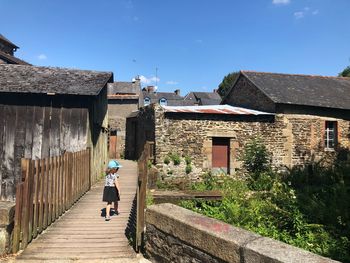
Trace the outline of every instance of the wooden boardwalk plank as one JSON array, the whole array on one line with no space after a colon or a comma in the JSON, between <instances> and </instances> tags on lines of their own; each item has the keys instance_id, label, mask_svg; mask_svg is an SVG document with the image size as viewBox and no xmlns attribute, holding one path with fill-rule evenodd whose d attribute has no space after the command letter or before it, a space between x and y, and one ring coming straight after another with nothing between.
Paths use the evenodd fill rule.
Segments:
<instances>
[{"instance_id":1,"label":"wooden boardwalk plank","mask_svg":"<svg viewBox=\"0 0 350 263\"><path fill-rule=\"evenodd\" d=\"M102 202L102 196L104 180L91 187L91 190L88 192L64 214L46 230L29 244L27 248L18 256L16 260L21 261L59 260L113 259L124 258L136 258L136 254L130 245L126 233L128 223L134 219L130 219L132 206L135 197L137 185L137 162L121 160L123 167L119 172L120 176L119 180L121 187L121 202L119 202L120 215L111 217L111 221L105 221L100 212L105 208L105 203ZM51 201L55 195L62 194L54 188L49 190L51 205L49 212L48 220L55 216L60 204ZM57 171L52 171L50 180L57 180ZM74 180L73 185L79 187L84 187L79 185L79 180Z\"/></svg>"}]
</instances>

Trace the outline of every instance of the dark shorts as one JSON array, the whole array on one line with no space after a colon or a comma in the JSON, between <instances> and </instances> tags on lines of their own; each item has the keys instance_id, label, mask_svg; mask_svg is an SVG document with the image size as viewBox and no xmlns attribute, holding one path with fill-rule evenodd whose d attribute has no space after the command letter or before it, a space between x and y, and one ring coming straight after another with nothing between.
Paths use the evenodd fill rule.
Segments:
<instances>
[{"instance_id":1,"label":"dark shorts","mask_svg":"<svg viewBox=\"0 0 350 263\"><path fill-rule=\"evenodd\" d=\"M106 202L115 202L120 200L119 193L116 187L105 186L104 188L103 195L103 201Z\"/></svg>"}]
</instances>

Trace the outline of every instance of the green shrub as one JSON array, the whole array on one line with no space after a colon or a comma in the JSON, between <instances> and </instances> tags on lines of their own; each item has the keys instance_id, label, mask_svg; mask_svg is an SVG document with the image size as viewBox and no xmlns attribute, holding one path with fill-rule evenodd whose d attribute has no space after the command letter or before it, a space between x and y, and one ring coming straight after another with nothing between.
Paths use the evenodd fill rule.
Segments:
<instances>
[{"instance_id":1,"label":"green shrub","mask_svg":"<svg viewBox=\"0 0 350 263\"><path fill-rule=\"evenodd\" d=\"M168 156L167 155L164 159L164 163L168 165L170 162L170 157Z\"/></svg>"},{"instance_id":2,"label":"green shrub","mask_svg":"<svg viewBox=\"0 0 350 263\"><path fill-rule=\"evenodd\" d=\"M189 156L185 156L185 159L186 165L190 165L192 161L191 157Z\"/></svg>"},{"instance_id":3,"label":"green shrub","mask_svg":"<svg viewBox=\"0 0 350 263\"><path fill-rule=\"evenodd\" d=\"M245 145L243 153L240 157L241 161L243 162L243 166L247 171L249 173L254 177L258 176L261 172L267 171L269 169L270 159L269 154L266 147L259 138L256 138L251 140ZM258 178L253 178L256 179Z\"/></svg>"},{"instance_id":4,"label":"green shrub","mask_svg":"<svg viewBox=\"0 0 350 263\"><path fill-rule=\"evenodd\" d=\"M255 140L246 147L243 157L245 168L248 174L247 179L235 179L227 176L221 177L214 176L210 173L204 175L201 182L192 184L192 189L199 190L208 190L219 189L223 194L223 201L202 201L198 200L182 202L182 206L197 212L252 231L287 243L321 255L345 262L350 263L350 160L348 151L344 153L330 166L324 166L323 162L313 163L305 167L295 167L282 176L273 171L269 164L269 154L261 143Z\"/></svg>"},{"instance_id":5,"label":"green shrub","mask_svg":"<svg viewBox=\"0 0 350 263\"><path fill-rule=\"evenodd\" d=\"M191 164L187 164L185 170L186 174L188 174L192 172L192 168Z\"/></svg>"},{"instance_id":6,"label":"green shrub","mask_svg":"<svg viewBox=\"0 0 350 263\"><path fill-rule=\"evenodd\" d=\"M162 180L160 180L160 179L156 181L156 185L157 189L171 190L175 190L176 188L176 186L170 182Z\"/></svg>"},{"instance_id":7,"label":"green shrub","mask_svg":"<svg viewBox=\"0 0 350 263\"><path fill-rule=\"evenodd\" d=\"M147 166L149 170L151 168L153 164L152 165L152 161L148 160L147 162Z\"/></svg>"},{"instance_id":8,"label":"green shrub","mask_svg":"<svg viewBox=\"0 0 350 263\"><path fill-rule=\"evenodd\" d=\"M171 160L172 160L174 165L179 165L181 162L181 158L179 154L177 153L171 153L169 156Z\"/></svg>"},{"instance_id":9,"label":"green shrub","mask_svg":"<svg viewBox=\"0 0 350 263\"><path fill-rule=\"evenodd\" d=\"M146 205L147 207L152 205L154 204L154 200L153 196L150 191L147 191L146 196Z\"/></svg>"}]
</instances>

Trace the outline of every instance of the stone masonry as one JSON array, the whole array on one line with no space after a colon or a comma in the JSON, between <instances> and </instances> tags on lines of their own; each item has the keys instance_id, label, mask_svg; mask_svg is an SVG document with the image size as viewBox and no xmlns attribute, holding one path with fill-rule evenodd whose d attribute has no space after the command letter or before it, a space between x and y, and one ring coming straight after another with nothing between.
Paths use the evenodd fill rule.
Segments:
<instances>
[{"instance_id":1,"label":"stone masonry","mask_svg":"<svg viewBox=\"0 0 350 263\"><path fill-rule=\"evenodd\" d=\"M152 262L179 262L183 263L216 262L218 263L225 262L237 263L244 262L290 263L294 262L325 263L338 262L286 244L285 243L261 236L257 234L193 212L189 210L170 204L161 204L148 207L146 211L146 242L145 246L146 252Z\"/></svg>"},{"instance_id":2,"label":"stone masonry","mask_svg":"<svg viewBox=\"0 0 350 263\"><path fill-rule=\"evenodd\" d=\"M195 166L207 170L211 169L212 143L212 137L224 137L230 139L230 172L233 173L242 166L239 160L239 155L246 143L251 139L259 136L270 152L273 166L278 168L291 167L297 165L303 165L311 161L318 161L327 156L335 157L337 151L326 151L324 147L324 133L325 121L337 121L338 125L338 148L350 149L350 121L339 119L308 115L288 114L277 114L271 117L259 116L232 117L223 115L203 115L198 114L186 115L180 113L169 115L159 106L155 106L155 118L156 163L163 163L166 155L172 152L176 152L183 156L187 155L191 157Z\"/></svg>"}]
</instances>

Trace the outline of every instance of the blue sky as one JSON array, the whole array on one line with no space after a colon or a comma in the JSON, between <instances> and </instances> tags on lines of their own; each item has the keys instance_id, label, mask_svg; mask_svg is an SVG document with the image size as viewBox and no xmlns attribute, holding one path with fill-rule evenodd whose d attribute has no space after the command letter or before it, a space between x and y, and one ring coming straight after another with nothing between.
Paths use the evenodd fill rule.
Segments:
<instances>
[{"instance_id":1,"label":"blue sky","mask_svg":"<svg viewBox=\"0 0 350 263\"><path fill-rule=\"evenodd\" d=\"M0 0L0 33L21 47L15 55L35 65L53 66L108 71L113 71L115 80L130 81L135 75L141 75L144 85L153 85L155 80L156 68L158 68L158 83L159 91L172 91L179 88L184 96L189 90L204 91L212 91L229 72L241 70L322 75L336 75L350 63L349 0L184 0L55 0Z\"/></svg>"}]
</instances>

